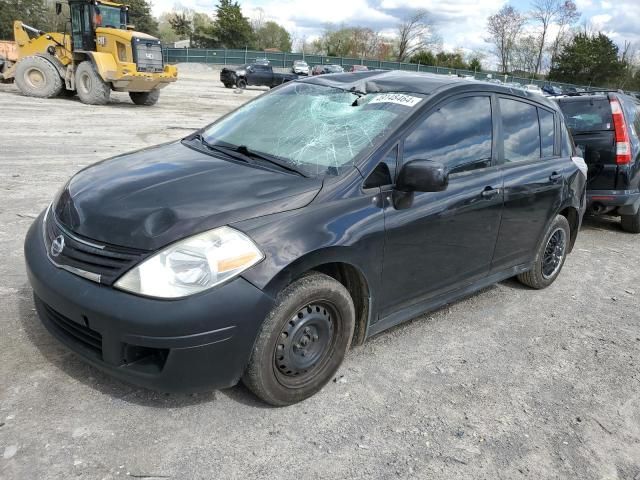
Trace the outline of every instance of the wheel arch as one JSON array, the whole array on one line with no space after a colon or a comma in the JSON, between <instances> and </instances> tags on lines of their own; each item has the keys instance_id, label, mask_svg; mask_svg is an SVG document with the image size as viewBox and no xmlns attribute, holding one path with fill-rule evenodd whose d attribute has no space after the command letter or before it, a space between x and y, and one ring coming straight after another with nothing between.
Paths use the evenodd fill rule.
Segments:
<instances>
[{"instance_id":1,"label":"wheel arch","mask_svg":"<svg viewBox=\"0 0 640 480\"><path fill-rule=\"evenodd\" d=\"M577 237L580 225L580 215L578 211L575 207L571 206L567 206L557 214L566 218L569 224L570 228L570 242L569 247L567 253L571 253L575 244Z\"/></svg>"},{"instance_id":2,"label":"wheel arch","mask_svg":"<svg viewBox=\"0 0 640 480\"><path fill-rule=\"evenodd\" d=\"M349 292L353 301L356 314L354 335L351 346L361 345L365 340L372 313L372 289L371 274L365 273L365 269L351 261L343 248L336 247L314 252L297 259L283 269L265 286L264 291L275 298L285 287L302 276L314 271L326 274L342 284Z\"/></svg>"},{"instance_id":3,"label":"wheel arch","mask_svg":"<svg viewBox=\"0 0 640 480\"><path fill-rule=\"evenodd\" d=\"M82 50L74 52L75 62L78 64L83 61L90 61L100 76L104 81L109 83L116 79L118 70L118 66L112 54L104 52L95 52Z\"/></svg>"}]
</instances>

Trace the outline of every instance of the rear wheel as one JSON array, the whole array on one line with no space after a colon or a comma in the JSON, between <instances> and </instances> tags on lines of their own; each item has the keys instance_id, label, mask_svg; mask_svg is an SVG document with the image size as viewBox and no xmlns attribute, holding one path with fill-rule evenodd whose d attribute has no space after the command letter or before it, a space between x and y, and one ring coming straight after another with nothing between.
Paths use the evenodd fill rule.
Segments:
<instances>
[{"instance_id":1,"label":"rear wheel","mask_svg":"<svg viewBox=\"0 0 640 480\"><path fill-rule=\"evenodd\" d=\"M75 82L78 96L83 103L91 105L106 105L109 101L111 89L109 85L102 79L90 61L84 61L78 65L75 75Z\"/></svg>"},{"instance_id":2,"label":"rear wheel","mask_svg":"<svg viewBox=\"0 0 640 480\"><path fill-rule=\"evenodd\" d=\"M623 230L624 230L630 233L640 233L640 208L635 214L629 215L621 215L621 223Z\"/></svg>"},{"instance_id":3,"label":"rear wheel","mask_svg":"<svg viewBox=\"0 0 640 480\"><path fill-rule=\"evenodd\" d=\"M24 95L41 98L51 98L59 95L64 86L63 81L57 69L49 61L44 58L36 56L23 58L16 67L15 81L17 86Z\"/></svg>"},{"instance_id":4,"label":"rear wheel","mask_svg":"<svg viewBox=\"0 0 640 480\"><path fill-rule=\"evenodd\" d=\"M539 289L545 288L553 283L559 274L564 264L566 257L570 240L570 227L566 218L558 214L552 223L549 229L545 235L536 255L534 266L530 271L521 274L517 277L520 282L532 288Z\"/></svg>"},{"instance_id":5,"label":"rear wheel","mask_svg":"<svg viewBox=\"0 0 640 480\"><path fill-rule=\"evenodd\" d=\"M351 342L355 323L355 312L353 302L350 295L344 286L329 276L319 273L312 273L301 278L290 285L278 296L277 303L264 322L253 350L243 381L259 398L272 405L279 406L289 405L303 400L318 392L332 378L342 362Z\"/></svg>"},{"instance_id":6,"label":"rear wheel","mask_svg":"<svg viewBox=\"0 0 640 480\"><path fill-rule=\"evenodd\" d=\"M151 106L155 105L158 101L160 96L160 90L156 89L149 92L130 92L129 95L132 101L137 105L147 106Z\"/></svg>"}]
</instances>

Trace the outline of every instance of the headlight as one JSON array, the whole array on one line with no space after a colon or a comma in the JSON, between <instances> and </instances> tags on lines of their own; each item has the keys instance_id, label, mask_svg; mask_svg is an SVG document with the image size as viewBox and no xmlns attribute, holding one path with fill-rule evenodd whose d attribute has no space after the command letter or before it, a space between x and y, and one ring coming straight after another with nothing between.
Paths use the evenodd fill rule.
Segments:
<instances>
[{"instance_id":1,"label":"headlight","mask_svg":"<svg viewBox=\"0 0 640 480\"><path fill-rule=\"evenodd\" d=\"M235 72L237 76L245 76L247 72L245 71L247 70L238 70Z\"/></svg>"},{"instance_id":2,"label":"headlight","mask_svg":"<svg viewBox=\"0 0 640 480\"><path fill-rule=\"evenodd\" d=\"M210 289L238 275L263 259L264 255L246 235L229 227L222 227L182 240L164 249L128 272L116 282L115 287L132 293L159 298L180 298Z\"/></svg>"}]
</instances>

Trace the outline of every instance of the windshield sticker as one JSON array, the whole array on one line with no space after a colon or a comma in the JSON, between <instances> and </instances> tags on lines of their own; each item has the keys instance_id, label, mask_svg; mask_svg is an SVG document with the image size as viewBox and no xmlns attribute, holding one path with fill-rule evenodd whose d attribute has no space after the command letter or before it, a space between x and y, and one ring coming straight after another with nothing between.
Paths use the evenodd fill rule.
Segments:
<instances>
[{"instance_id":1,"label":"windshield sticker","mask_svg":"<svg viewBox=\"0 0 640 480\"><path fill-rule=\"evenodd\" d=\"M380 94L374 97L368 104L387 103L392 103L406 106L413 107L420 102L423 98L404 94L386 93L384 94Z\"/></svg>"}]
</instances>

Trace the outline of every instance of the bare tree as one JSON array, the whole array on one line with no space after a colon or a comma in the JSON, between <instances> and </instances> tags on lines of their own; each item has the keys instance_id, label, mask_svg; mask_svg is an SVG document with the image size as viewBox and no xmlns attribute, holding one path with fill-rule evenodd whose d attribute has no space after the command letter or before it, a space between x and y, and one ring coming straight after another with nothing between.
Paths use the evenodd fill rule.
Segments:
<instances>
[{"instance_id":1,"label":"bare tree","mask_svg":"<svg viewBox=\"0 0 640 480\"><path fill-rule=\"evenodd\" d=\"M433 26L429 23L429 16L427 10L419 10L406 18L397 26L398 41L397 60L402 62L406 60L418 51L428 47L435 37L433 30Z\"/></svg>"},{"instance_id":2,"label":"bare tree","mask_svg":"<svg viewBox=\"0 0 640 480\"><path fill-rule=\"evenodd\" d=\"M560 51L561 46L569 41L571 37L571 33L569 28L577 22L581 15L573 1L568 0L564 2L564 7L557 20L558 30L557 34L551 46L551 64L553 65Z\"/></svg>"},{"instance_id":3,"label":"bare tree","mask_svg":"<svg viewBox=\"0 0 640 480\"><path fill-rule=\"evenodd\" d=\"M569 0L534 0L532 5L531 18L540 24L541 29L539 34L538 51L537 59L534 74L538 74L542 65L542 59L547 41L550 26L555 23L566 22L572 23L576 21L579 16L574 2Z\"/></svg>"},{"instance_id":4,"label":"bare tree","mask_svg":"<svg viewBox=\"0 0 640 480\"><path fill-rule=\"evenodd\" d=\"M517 39L525 23L526 18L510 5L505 5L495 14L490 16L487 22L487 28L489 36L485 41L494 45L494 52L500 61L502 73L507 74L513 50Z\"/></svg>"}]
</instances>

